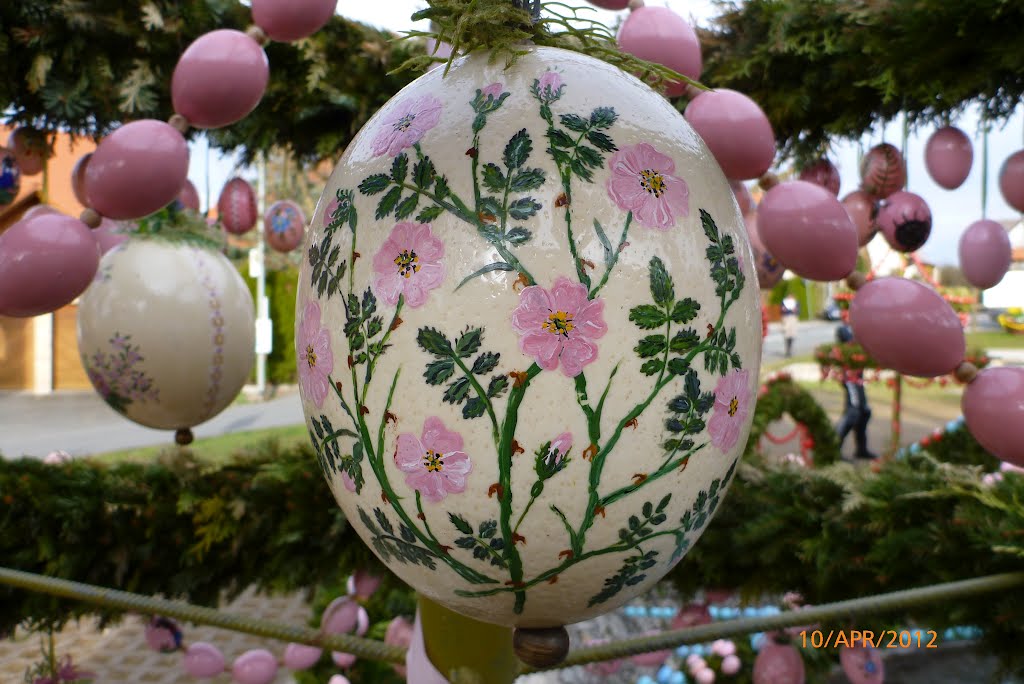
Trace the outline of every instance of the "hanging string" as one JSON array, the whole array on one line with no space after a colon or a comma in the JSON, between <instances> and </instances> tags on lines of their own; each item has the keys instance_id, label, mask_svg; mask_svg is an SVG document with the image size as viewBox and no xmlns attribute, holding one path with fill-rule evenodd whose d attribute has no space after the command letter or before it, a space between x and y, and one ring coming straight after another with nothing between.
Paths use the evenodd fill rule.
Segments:
<instances>
[{"instance_id":1,"label":"hanging string","mask_svg":"<svg viewBox=\"0 0 1024 684\"><path fill-rule=\"evenodd\" d=\"M983 220L987 218L988 182L989 152L988 140L990 125L987 116L983 112L981 121L982 137L982 168L981 191L981 212Z\"/></svg>"},{"instance_id":2,"label":"hanging string","mask_svg":"<svg viewBox=\"0 0 1024 684\"><path fill-rule=\"evenodd\" d=\"M901 153L905 170L905 182L904 189L909 188L909 165L907 162L908 141L909 133L909 124L906 112L904 110L902 118L902 132Z\"/></svg>"}]
</instances>

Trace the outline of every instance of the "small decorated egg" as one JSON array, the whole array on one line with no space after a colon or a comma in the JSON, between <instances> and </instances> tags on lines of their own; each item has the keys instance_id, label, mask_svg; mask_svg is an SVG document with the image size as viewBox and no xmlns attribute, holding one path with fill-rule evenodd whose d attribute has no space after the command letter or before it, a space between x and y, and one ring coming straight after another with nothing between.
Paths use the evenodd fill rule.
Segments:
<instances>
[{"instance_id":1,"label":"small decorated egg","mask_svg":"<svg viewBox=\"0 0 1024 684\"><path fill-rule=\"evenodd\" d=\"M302 209L294 201L282 200L271 205L264 218L264 232L267 243L275 250L281 252L288 252L294 249L302 242L306 220Z\"/></svg>"},{"instance_id":2,"label":"small decorated egg","mask_svg":"<svg viewBox=\"0 0 1024 684\"><path fill-rule=\"evenodd\" d=\"M257 220L257 202L255 193L251 185L243 179L235 177L229 180L225 185L219 197L217 207L220 220L226 231L232 234L239 235L246 233L254 227Z\"/></svg>"},{"instance_id":3,"label":"small decorated egg","mask_svg":"<svg viewBox=\"0 0 1024 684\"><path fill-rule=\"evenodd\" d=\"M0 209L12 204L17 196L20 189L21 171L17 163L14 153L9 149L4 147L0 147Z\"/></svg>"},{"instance_id":4,"label":"small decorated egg","mask_svg":"<svg viewBox=\"0 0 1024 684\"><path fill-rule=\"evenodd\" d=\"M218 414L234 399L248 378L254 359L254 314L251 294L235 267L219 251L189 242L133 237L104 254L95 280L81 298L78 317L78 341L84 367L93 386L107 404L127 418L145 426L160 429L179 429L195 426Z\"/></svg>"},{"instance_id":5,"label":"small decorated egg","mask_svg":"<svg viewBox=\"0 0 1024 684\"><path fill-rule=\"evenodd\" d=\"M511 627L555 627L613 610L649 589L682 558L705 530L733 477L752 420L760 359L760 308L750 248L732 188L706 145L666 98L629 75L599 60L556 48L531 48L508 70L479 53L457 59L446 77L437 69L416 80L382 108L347 147L315 210L297 296L296 347L302 405L321 467L348 519L385 564L420 593L467 616Z\"/></svg>"}]
</instances>

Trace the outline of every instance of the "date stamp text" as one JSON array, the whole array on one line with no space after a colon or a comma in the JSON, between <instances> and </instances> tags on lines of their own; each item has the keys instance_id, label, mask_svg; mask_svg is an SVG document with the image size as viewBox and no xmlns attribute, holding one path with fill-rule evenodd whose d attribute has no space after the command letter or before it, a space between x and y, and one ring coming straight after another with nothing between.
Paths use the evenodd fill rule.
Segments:
<instances>
[{"instance_id":1,"label":"date stamp text","mask_svg":"<svg viewBox=\"0 0 1024 684\"><path fill-rule=\"evenodd\" d=\"M938 648L938 633L933 630L894 630L889 629L876 632L868 630L823 630L803 631L799 633L802 648L824 649L844 647L869 647L881 649Z\"/></svg>"}]
</instances>

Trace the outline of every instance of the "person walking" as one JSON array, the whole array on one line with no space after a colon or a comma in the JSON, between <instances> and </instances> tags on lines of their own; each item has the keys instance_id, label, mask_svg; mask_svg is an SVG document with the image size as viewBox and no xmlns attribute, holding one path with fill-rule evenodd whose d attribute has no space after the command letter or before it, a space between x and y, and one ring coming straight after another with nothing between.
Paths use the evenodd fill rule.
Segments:
<instances>
[{"instance_id":1,"label":"person walking","mask_svg":"<svg viewBox=\"0 0 1024 684\"><path fill-rule=\"evenodd\" d=\"M867 448L867 426L872 414L863 384L863 371L844 371L842 382L844 394L844 412L836 428L841 451L846 438L852 430L855 445L854 459L872 460L879 457ZM853 342L852 330L845 324L841 324L836 331L837 340L840 344Z\"/></svg>"},{"instance_id":2,"label":"person walking","mask_svg":"<svg viewBox=\"0 0 1024 684\"><path fill-rule=\"evenodd\" d=\"M797 332L799 317L799 304L796 298L791 294L787 294L783 299L781 305L781 316L784 340L785 340L785 357L789 359L792 355L793 346Z\"/></svg>"}]
</instances>

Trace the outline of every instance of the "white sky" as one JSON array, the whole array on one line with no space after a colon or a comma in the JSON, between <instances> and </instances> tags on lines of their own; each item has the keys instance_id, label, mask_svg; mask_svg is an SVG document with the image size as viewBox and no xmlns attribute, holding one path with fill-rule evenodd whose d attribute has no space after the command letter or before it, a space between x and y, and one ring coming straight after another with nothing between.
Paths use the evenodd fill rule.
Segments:
<instances>
[{"instance_id":1,"label":"white sky","mask_svg":"<svg viewBox=\"0 0 1024 684\"><path fill-rule=\"evenodd\" d=\"M934 128L928 127L911 133L907 142L909 190L924 197L933 212L933 231L921 254L924 259L941 264L956 264L958 238L965 227L982 216L982 139L977 112L971 110L961 121L953 122L972 138L975 150L974 165L966 182L956 191L946 191L932 181L924 168L924 145ZM1003 162L1010 154L1024 147L1024 113L1018 111L1004 126L989 133L988 194L988 219L1017 219L1019 215L1005 204L998 189L998 174ZM424 0L338 0L338 13L351 19L394 31L403 31L415 28L426 30L425 21L415 26L409 17L416 11L426 7ZM190 177L198 188L205 204L207 197L214 203L223 184L237 172L234 158L224 158L215 151L209 151L204 139L199 138L192 146ZM831 158L841 172L841 197L855 189L859 182L856 142L835 144ZM717 13L712 0L647 0L647 5L668 7L697 24L704 24ZM884 140L900 147L902 142L902 126L900 121L892 121L884 129L880 123L873 133L862 140L865 149ZM617 13L596 9L585 16L612 26L616 20ZM566 4L585 5L584 0L577 0Z\"/></svg>"}]
</instances>

